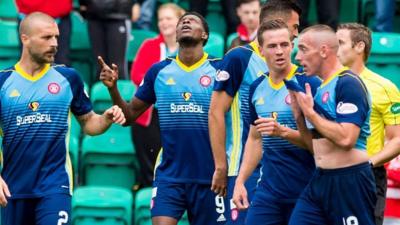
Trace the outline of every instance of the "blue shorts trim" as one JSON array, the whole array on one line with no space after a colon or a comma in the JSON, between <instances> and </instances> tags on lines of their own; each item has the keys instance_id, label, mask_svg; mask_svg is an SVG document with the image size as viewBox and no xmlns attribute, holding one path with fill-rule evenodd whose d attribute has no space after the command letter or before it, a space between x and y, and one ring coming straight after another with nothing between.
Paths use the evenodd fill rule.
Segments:
<instances>
[{"instance_id":1,"label":"blue shorts trim","mask_svg":"<svg viewBox=\"0 0 400 225\"><path fill-rule=\"evenodd\" d=\"M220 225L225 224L226 220L225 214L226 208L224 198L218 196L213 192L211 190L211 185L208 184L178 183L155 181L153 185L153 190L151 204L151 217L165 216L180 220L185 211L187 211L189 221L191 225Z\"/></svg>"}]
</instances>

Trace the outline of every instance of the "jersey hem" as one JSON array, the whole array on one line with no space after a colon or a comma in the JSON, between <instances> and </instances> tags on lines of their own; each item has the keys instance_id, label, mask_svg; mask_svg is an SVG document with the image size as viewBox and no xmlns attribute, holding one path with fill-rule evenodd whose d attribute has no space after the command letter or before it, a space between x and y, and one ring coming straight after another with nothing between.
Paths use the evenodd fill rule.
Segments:
<instances>
[{"instance_id":1,"label":"jersey hem","mask_svg":"<svg viewBox=\"0 0 400 225\"><path fill-rule=\"evenodd\" d=\"M37 194L12 194L12 196L8 199L18 199L35 198L41 198L48 195L57 194L66 194L72 196L69 190L67 191L59 191L49 192Z\"/></svg>"},{"instance_id":2,"label":"jersey hem","mask_svg":"<svg viewBox=\"0 0 400 225\"><path fill-rule=\"evenodd\" d=\"M153 180L156 182L165 182L182 183L189 183L206 184L211 184L211 180L195 179L188 179L170 178L166 178L168 177L161 178L157 177Z\"/></svg>"}]
</instances>

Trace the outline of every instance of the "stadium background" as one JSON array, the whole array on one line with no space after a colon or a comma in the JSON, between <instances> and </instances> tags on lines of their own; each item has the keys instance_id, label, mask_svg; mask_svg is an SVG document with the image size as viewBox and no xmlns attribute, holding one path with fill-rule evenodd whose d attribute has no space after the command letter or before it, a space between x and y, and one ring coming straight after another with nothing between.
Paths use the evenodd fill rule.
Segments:
<instances>
[{"instance_id":1,"label":"stadium background","mask_svg":"<svg viewBox=\"0 0 400 225\"><path fill-rule=\"evenodd\" d=\"M72 224L77 225L123 225L144 225L151 224L149 206L151 195L151 188L138 189L136 185L136 178L139 170L129 128L114 125L105 133L99 136L92 137L83 135L79 125L75 118L72 118L69 139L69 150L74 172L74 193L72 205ZM107 90L103 85L92 80L95 72L95 66L91 56L87 25L85 21L78 12L79 5L77 0L74 0L74 10L71 15L72 23L71 50L70 58L72 66L79 71L84 81L96 112L101 113L112 104ZM400 88L400 0L396 0L397 7L394 22L394 33L373 33L373 41L372 50L367 65L372 70L391 80ZM12 66L18 61L20 52L17 28L17 11L13 0L0 0L0 69ZM210 0L206 17L211 31L208 43L205 47L205 52L221 58L236 34L226 34L226 27L219 0ZM341 0L339 22L360 22L372 28L375 13L374 0ZM153 31L138 30L132 29L127 56L129 66L134 58L137 50L145 38L157 36L156 13L153 19ZM129 101L135 91L133 84L127 80L119 80L118 85L124 99ZM310 23L316 23L316 17L315 0L311 0L308 18ZM168 2L174 2L188 10L188 0L157 0L158 5ZM178 225L189 224L186 215ZM293 59L296 52L296 48L293 53Z\"/></svg>"}]
</instances>

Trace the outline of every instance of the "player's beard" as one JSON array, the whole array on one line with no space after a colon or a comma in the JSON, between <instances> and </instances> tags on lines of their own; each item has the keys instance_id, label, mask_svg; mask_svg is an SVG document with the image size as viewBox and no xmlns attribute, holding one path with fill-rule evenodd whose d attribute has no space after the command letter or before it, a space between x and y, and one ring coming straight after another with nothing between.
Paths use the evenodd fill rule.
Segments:
<instances>
[{"instance_id":1,"label":"player's beard","mask_svg":"<svg viewBox=\"0 0 400 225\"><path fill-rule=\"evenodd\" d=\"M54 61L55 55L57 51L57 49L53 49L45 52L43 53L39 53L35 52L30 49L29 48L29 53L31 57L32 61L33 61L40 65L43 64L49 63L53 63ZM50 58L45 55L49 53L53 53L53 56Z\"/></svg>"},{"instance_id":2,"label":"player's beard","mask_svg":"<svg viewBox=\"0 0 400 225\"><path fill-rule=\"evenodd\" d=\"M188 36L184 37L183 37L178 40L179 45L183 47L192 47L198 45L201 40L198 40L192 37Z\"/></svg>"}]
</instances>

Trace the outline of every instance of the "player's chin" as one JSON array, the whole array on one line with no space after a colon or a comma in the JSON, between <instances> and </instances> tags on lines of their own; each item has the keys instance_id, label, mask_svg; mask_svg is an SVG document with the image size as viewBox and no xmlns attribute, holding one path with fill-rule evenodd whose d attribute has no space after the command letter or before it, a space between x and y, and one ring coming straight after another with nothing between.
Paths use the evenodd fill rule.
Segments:
<instances>
[{"instance_id":1,"label":"player's chin","mask_svg":"<svg viewBox=\"0 0 400 225\"><path fill-rule=\"evenodd\" d=\"M46 63L54 63L55 59L55 55L47 55L43 57L43 61Z\"/></svg>"}]
</instances>

